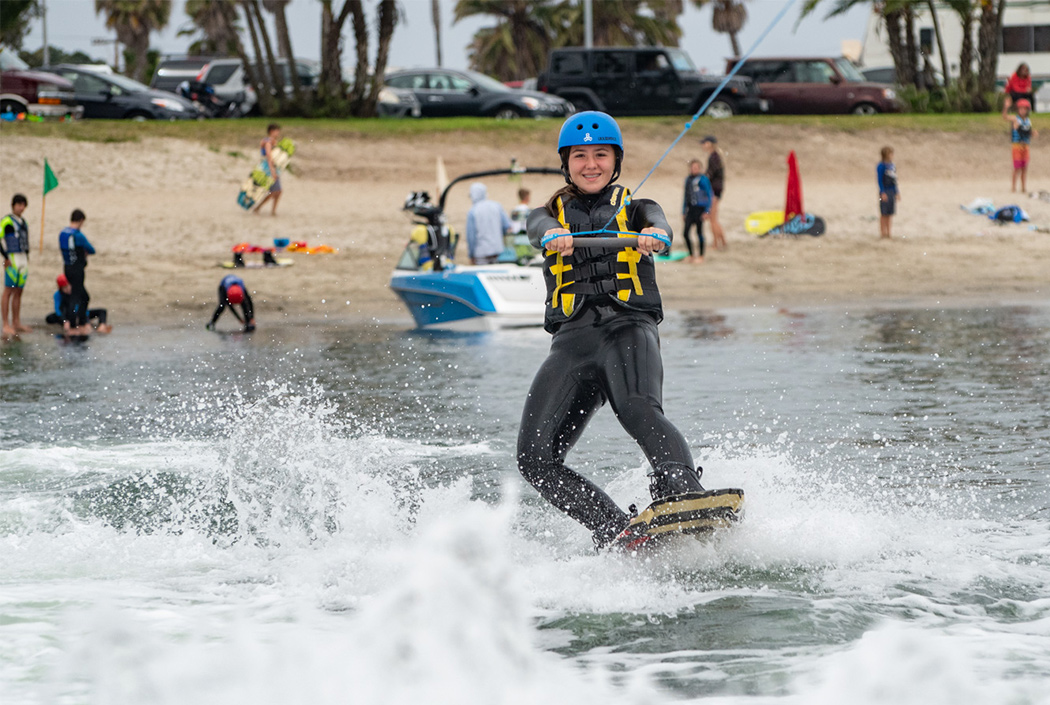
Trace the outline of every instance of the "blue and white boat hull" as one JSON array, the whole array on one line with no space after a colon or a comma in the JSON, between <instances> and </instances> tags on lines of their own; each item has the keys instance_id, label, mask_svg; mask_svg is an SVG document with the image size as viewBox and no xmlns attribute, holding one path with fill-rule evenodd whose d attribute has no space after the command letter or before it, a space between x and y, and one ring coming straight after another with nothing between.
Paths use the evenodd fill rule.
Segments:
<instances>
[{"instance_id":1,"label":"blue and white boat hull","mask_svg":"<svg viewBox=\"0 0 1050 705\"><path fill-rule=\"evenodd\" d=\"M437 272L395 270L391 277L390 286L402 299L419 327L439 326L482 318L488 324L499 326L526 326L543 324L545 289L542 267L497 264L476 266L456 266Z\"/></svg>"}]
</instances>

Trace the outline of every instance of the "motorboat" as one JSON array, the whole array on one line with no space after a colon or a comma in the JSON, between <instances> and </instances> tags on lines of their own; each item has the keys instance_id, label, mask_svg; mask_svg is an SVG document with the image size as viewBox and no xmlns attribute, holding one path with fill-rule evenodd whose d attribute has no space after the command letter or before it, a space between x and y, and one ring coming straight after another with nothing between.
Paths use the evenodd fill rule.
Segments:
<instances>
[{"instance_id":1,"label":"motorboat","mask_svg":"<svg viewBox=\"0 0 1050 705\"><path fill-rule=\"evenodd\" d=\"M481 323L486 327L526 326L541 325L544 317L545 290L542 259L523 234L507 236L505 250L496 264L466 265L457 263L454 258L459 236L448 224L443 209L452 186L467 180L502 175L533 173L562 175L561 170L547 167L529 168L512 164L511 168L468 173L454 179L443 191L437 204L432 203L427 192L420 191L409 193L403 208L413 216L411 236L391 276L390 287L402 299L418 327L460 326L464 322Z\"/></svg>"}]
</instances>

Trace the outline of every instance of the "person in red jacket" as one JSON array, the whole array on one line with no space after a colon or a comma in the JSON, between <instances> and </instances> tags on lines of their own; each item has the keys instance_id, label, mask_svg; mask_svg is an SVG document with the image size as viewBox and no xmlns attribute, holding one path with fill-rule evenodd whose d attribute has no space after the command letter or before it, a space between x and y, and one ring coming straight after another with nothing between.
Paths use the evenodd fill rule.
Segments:
<instances>
[{"instance_id":1,"label":"person in red jacket","mask_svg":"<svg viewBox=\"0 0 1050 705\"><path fill-rule=\"evenodd\" d=\"M1023 99L1028 101L1030 105L1034 105L1034 97L1030 72L1030 68L1027 63L1022 62L1011 76L1004 89L1005 95L1003 114L1004 118L1011 106L1017 105L1018 101Z\"/></svg>"}]
</instances>

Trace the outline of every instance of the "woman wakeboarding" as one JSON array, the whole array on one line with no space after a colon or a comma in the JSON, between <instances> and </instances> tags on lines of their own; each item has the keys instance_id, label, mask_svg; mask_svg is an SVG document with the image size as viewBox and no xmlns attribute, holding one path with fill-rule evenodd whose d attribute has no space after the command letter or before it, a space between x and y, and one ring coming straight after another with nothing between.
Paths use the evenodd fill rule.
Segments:
<instances>
[{"instance_id":1,"label":"woman wakeboarding","mask_svg":"<svg viewBox=\"0 0 1050 705\"><path fill-rule=\"evenodd\" d=\"M603 490L564 464L565 459L596 411L608 401L620 424L638 443L651 465L649 492L655 500L685 493L704 492L687 443L681 432L665 417L662 408L663 367L657 326L664 317L652 255L669 249L673 234L661 207L650 199L631 200L628 189L615 183L620 173L624 152L621 130L615 120L604 112L588 111L568 117L559 134L558 151L567 185L554 193L544 208L534 209L527 219L527 232L532 245L545 251L544 275L546 286L545 329L553 335L550 352L535 377L524 406L517 447L519 470L544 498L590 530L596 547L606 547L629 525L630 517ZM597 235L583 240L573 238L583 235Z\"/></svg>"}]
</instances>

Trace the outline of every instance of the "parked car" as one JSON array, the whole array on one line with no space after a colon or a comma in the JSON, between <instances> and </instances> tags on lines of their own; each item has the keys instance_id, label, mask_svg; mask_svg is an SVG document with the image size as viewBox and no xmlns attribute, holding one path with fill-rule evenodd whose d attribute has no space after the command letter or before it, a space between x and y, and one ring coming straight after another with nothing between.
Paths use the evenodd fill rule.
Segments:
<instances>
[{"instance_id":1,"label":"parked car","mask_svg":"<svg viewBox=\"0 0 1050 705\"><path fill-rule=\"evenodd\" d=\"M102 74L71 64L65 64L44 69L72 82L77 100L84 107L84 118L133 119L196 119L200 115L192 103L171 93L156 90L124 76L115 74L111 75Z\"/></svg>"},{"instance_id":2,"label":"parked car","mask_svg":"<svg viewBox=\"0 0 1050 705\"><path fill-rule=\"evenodd\" d=\"M722 78L705 76L698 71L687 53L679 48L652 47L640 48L596 48L571 47L551 50L547 68L537 79L537 88L541 91L560 96L572 102L578 110L600 110L615 115L672 114L694 114L715 91ZM748 79L733 77L704 113L713 117L726 117L740 113L764 112L766 107L756 86Z\"/></svg>"},{"instance_id":3,"label":"parked car","mask_svg":"<svg viewBox=\"0 0 1050 705\"><path fill-rule=\"evenodd\" d=\"M574 112L573 106L562 98L541 93L513 89L488 76L477 72L433 68L389 72L384 79L385 86L412 91L420 104L422 117L469 116L490 116L500 118L535 117L563 117Z\"/></svg>"},{"instance_id":4,"label":"parked car","mask_svg":"<svg viewBox=\"0 0 1050 705\"><path fill-rule=\"evenodd\" d=\"M80 118L85 110L77 101L72 82L53 74L41 71L34 71L12 51L3 47L0 51L0 113L26 113L42 117L65 117Z\"/></svg>"},{"instance_id":5,"label":"parked car","mask_svg":"<svg viewBox=\"0 0 1050 705\"><path fill-rule=\"evenodd\" d=\"M894 89L886 85L868 81L847 58L806 57L747 58L737 74L747 76L757 83L763 97L769 101L771 113L786 114L851 114L869 115L884 112L898 112L903 108ZM737 60L729 60L728 65L733 66Z\"/></svg>"}]
</instances>

